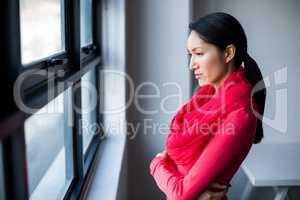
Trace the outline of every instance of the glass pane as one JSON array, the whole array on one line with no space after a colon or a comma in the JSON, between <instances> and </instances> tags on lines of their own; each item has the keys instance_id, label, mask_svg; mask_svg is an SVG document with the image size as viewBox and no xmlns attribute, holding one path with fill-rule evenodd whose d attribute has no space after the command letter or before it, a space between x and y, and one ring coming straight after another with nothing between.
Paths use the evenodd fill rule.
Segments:
<instances>
[{"instance_id":1,"label":"glass pane","mask_svg":"<svg viewBox=\"0 0 300 200\"><path fill-rule=\"evenodd\" d=\"M64 7L63 0L20 0L20 15L21 37L21 45L22 63L24 64L40 59L47 57L64 50Z\"/></svg>"},{"instance_id":2,"label":"glass pane","mask_svg":"<svg viewBox=\"0 0 300 200\"><path fill-rule=\"evenodd\" d=\"M94 135L99 131L99 127L97 123L96 116L97 97L96 82L96 71L95 69L88 72L83 76L81 80L82 94L82 126L83 132L82 130L83 136L83 152L85 153Z\"/></svg>"},{"instance_id":3,"label":"glass pane","mask_svg":"<svg viewBox=\"0 0 300 200\"><path fill-rule=\"evenodd\" d=\"M70 125L72 121L72 112L70 107L71 103L71 89L69 88L32 116L25 121L25 133L26 147L29 182L30 199L61 199L68 188L73 177L73 164L72 133L72 126Z\"/></svg>"},{"instance_id":4,"label":"glass pane","mask_svg":"<svg viewBox=\"0 0 300 200\"><path fill-rule=\"evenodd\" d=\"M80 1L81 11L81 46L85 46L90 44L93 42L92 39L92 0L82 0Z\"/></svg>"}]
</instances>

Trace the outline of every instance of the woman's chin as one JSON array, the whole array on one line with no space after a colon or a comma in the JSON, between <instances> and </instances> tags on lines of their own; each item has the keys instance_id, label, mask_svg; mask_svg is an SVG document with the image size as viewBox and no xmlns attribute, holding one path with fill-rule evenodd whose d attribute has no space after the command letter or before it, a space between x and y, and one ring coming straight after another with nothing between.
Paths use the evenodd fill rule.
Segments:
<instances>
[{"instance_id":1,"label":"woman's chin","mask_svg":"<svg viewBox=\"0 0 300 200\"><path fill-rule=\"evenodd\" d=\"M207 84L206 81L200 78L201 79L197 79L198 84L199 86L203 86Z\"/></svg>"}]
</instances>

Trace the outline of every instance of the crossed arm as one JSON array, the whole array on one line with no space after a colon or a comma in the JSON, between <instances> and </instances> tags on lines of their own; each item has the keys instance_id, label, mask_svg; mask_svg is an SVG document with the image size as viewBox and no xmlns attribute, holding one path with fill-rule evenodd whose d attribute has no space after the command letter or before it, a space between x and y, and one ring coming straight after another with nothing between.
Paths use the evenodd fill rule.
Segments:
<instances>
[{"instance_id":1,"label":"crossed arm","mask_svg":"<svg viewBox=\"0 0 300 200\"><path fill-rule=\"evenodd\" d=\"M160 156L156 157L151 161L150 168L150 172L159 188L165 193L170 200L192 200L199 196L206 188L210 183L214 182L221 173L240 153L244 151L247 146L252 144L253 135L253 131L255 131L256 123L256 119L254 115L242 109L240 109L229 114L225 121L222 124L206 146L198 159L188 173L184 176L180 175L169 168L164 158ZM228 127L232 128L228 133Z\"/></svg>"}]
</instances>

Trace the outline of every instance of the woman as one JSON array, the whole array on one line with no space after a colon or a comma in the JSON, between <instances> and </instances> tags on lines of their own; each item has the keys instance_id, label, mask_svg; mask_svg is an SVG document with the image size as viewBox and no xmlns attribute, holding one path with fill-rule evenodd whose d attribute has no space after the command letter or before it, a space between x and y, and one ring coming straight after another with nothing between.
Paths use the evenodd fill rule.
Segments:
<instances>
[{"instance_id":1,"label":"woman","mask_svg":"<svg viewBox=\"0 0 300 200\"><path fill-rule=\"evenodd\" d=\"M256 63L247 52L247 39L241 24L231 15L224 13L212 13L201 18L189 25L191 31L187 41L187 48L191 55L190 68L194 73L200 87L194 95L177 113L172 120L164 151L157 154L150 164L150 172L159 187L166 195L169 200L218 199L227 199L226 193L231 179L236 172L248 153L253 143L259 143L263 136L263 132L261 118L264 112L266 91L260 70ZM260 87L259 91L253 90Z\"/></svg>"}]
</instances>

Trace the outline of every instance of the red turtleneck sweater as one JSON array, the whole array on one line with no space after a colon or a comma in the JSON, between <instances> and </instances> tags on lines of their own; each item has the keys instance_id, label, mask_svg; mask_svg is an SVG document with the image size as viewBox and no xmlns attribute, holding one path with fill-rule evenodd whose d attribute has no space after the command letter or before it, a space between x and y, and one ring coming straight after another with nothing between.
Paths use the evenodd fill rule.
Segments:
<instances>
[{"instance_id":1,"label":"red turtleneck sweater","mask_svg":"<svg viewBox=\"0 0 300 200\"><path fill-rule=\"evenodd\" d=\"M190 152L185 153L179 157L177 162L171 158L172 154L164 156L157 156L150 162L150 173L154 178L160 190L164 192L169 200L194 200L205 190L208 185L214 182L230 185L230 181L236 172L252 146L256 131L257 119L251 110L248 106L242 106L228 114L218 129L215 134L211 135L202 143L195 147L198 155L192 161L181 164L180 159ZM238 76L235 74L231 78L232 80L236 76L237 82L246 85L243 76ZM181 150L182 145L177 148L174 148L179 154L186 150L193 147L191 146ZM228 134L224 133L225 127L226 125L228 131L228 126L232 126L232 131L234 132ZM183 139L176 141L179 143L183 141ZM231 94L228 98L231 98Z\"/></svg>"}]
</instances>

